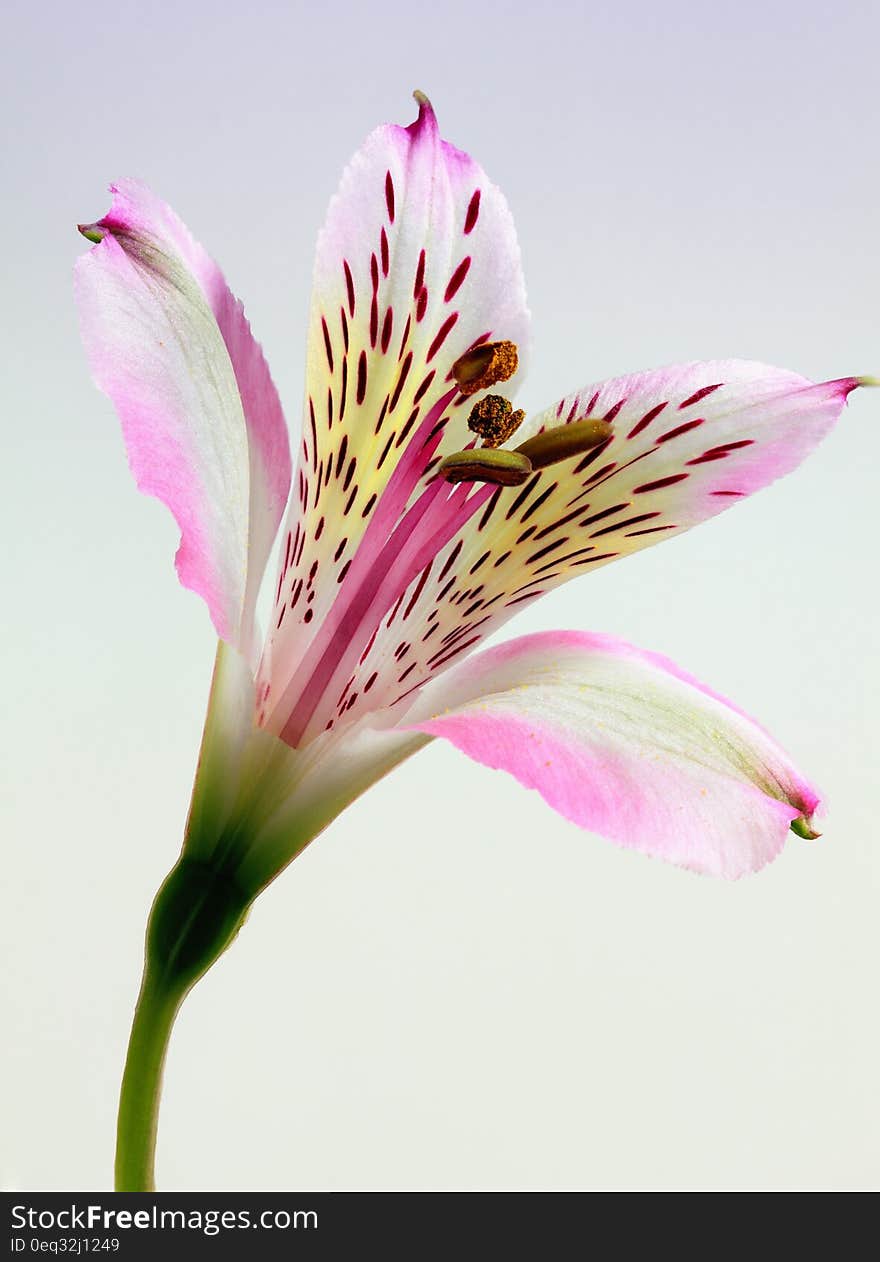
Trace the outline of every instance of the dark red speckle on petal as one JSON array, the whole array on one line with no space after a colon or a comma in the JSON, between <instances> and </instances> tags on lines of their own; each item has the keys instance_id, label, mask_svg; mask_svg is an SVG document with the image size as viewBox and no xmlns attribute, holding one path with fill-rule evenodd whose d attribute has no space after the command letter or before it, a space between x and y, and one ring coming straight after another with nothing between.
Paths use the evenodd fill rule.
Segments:
<instances>
[{"instance_id":1,"label":"dark red speckle on petal","mask_svg":"<svg viewBox=\"0 0 880 1262\"><path fill-rule=\"evenodd\" d=\"M673 523L670 524L643 529L630 532L625 536L629 538L641 536L678 529L677 525Z\"/></svg>"},{"instance_id":2,"label":"dark red speckle on petal","mask_svg":"<svg viewBox=\"0 0 880 1262\"><path fill-rule=\"evenodd\" d=\"M658 444L667 442L692 430L704 424L705 418L699 418L678 426L664 433L656 440Z\"/></svg>"},{"instance_id":3,"label":"dark red speckle on petal","mask_svg":"<svg viewBox=\"0 0 880 1262\"><path fill-rule=\"evenodd\" d=\"M424 249L421 249L413 286L413 297L417 298L423 286L424 281L426 257Z\"/></svg>"},{"instance_id":4,"label":"dark red speckle on petal","mask_svg":"<svg viewBox=\"0 0 880 1262\"><path fill-rule=\"evenodd\" d=\"M391 338L393 321L393 309L389 306L386 311L381 332L380 345L383 354L387 352Z\"/></svg>"},{"instance_id":5,"label":"dark red speckle on petal","mask_svg":"<svg viewBox=\"0 0 880 1262\"><path fill-rule=\"evenodd\" d=\"M324 342L326 355L330 371L333 372L334 362L329 331L326 319L322 316L321 322Z\"/></svg>"},{"instance_id":6,"label":"dark red speckle on petal","mask_svg":"<svg viewBox=\"0 0 880 1262\"><path fill-rule=\"evenodd\" d=\"M646 428L668 405L668 401L664 401L649 410L642 418L632 429L627 436L631 440Z\"/></svg>"},{"instance_id":7,"label":"dark red speckle on petal","mask_svg":"<svg viewBox=\"0 0 880 1262\"><path fill-rule=\"evenodd\" d=\"M344 261L343 265L344 269L349 310L350 317L353 317L355 312L355 293L353 279L351 271L348 262Z\"/></svg>"},{"instance_id":8,"label":"dark red speckle on petal","mask_svg":"<svg viewBox=\"0 0 880 1262\"><path fill-rule=\"evenodd\" d=\"M660 489L677 483L685 479L689 476L686 472L681 474L672 475L646 483L634 488L634 493L638 494Z\"/></svg>"},{"instance_id":9,"label":"dark red speckle on petal","mask_svg":"<svg viewBox=\"0 0 880 1262\"><path fill-rule=\"evenodd\" d=\"M389 409L390 413L394 411L396 407L411 367L413 359L413 353L409 352L404 360L395 386L392 394Z\"/></svg>"},{"instance_id":10,"label":"dark red speckle on petal","mask_svg":"<svg viewBox=\"0 0 880 1262\"><path fill-rule=\"evenodd\" d=\"M372 349L376 346L378 334L378 304L376 292L374 292L371 300L370 323L369 327L370 331L370 342Z\"/></svg>"},{"instance_id":11,"label":"dark red speckle on petal","mask_svg":"<svg viewBox=\"0 0 880 1262\"><path fill-rule=\"evenodd\" d=\"M434 357L443 344L452 328L458 320L458 312L453 312L443 323L431 344L426 357L426 362L430 362Z\"/></svg>"},{"instance_id":12,"label":"dark red speckle on petal","mask_svg":"<svg viewBox=\"0 0 880 1262\"><path fill-rule=\"evenodd\" d=\"M405 442L418 418L419 412L418 406L411 413L408 419L397 438L395 446L399 448Z\"/></svg>"},{"instance_id":13,"label":"dark red speckle on petal","mask_svg":"<svg viewBox=\"0 0 880 1262\"><path fill-rule=\"evenodd\" d=\"M419 386L414 396L413 400L414 404L420 403L422 398L430 387L435 375L435 370L431 370L423 380Z\"/></svg>"},{"instance_id":14,"label":"dark red speckle on petal","mask_svg":"<svg viewBox=\"0 0 880 1262\"><path fill-rule=\"evenodd\" d=\"M463 232L466 235L470 234L476 224L479 214L480 206L481 192L478 188L472 196L466 213Z\"/></svg>"},{"instance_id":15,"label":"dark red speckle on petal","mask_svg":"<svg viewBox=\"0 0 880 1262\"><path fill-rule=\"evenodd\" d=\"M411 327L412 317L408 314L401 341L398 354L398 362L402 357L408 340Z\"/></svg>"},{"instance_id":16,"label":"dark red speckle on petal","mask_svg":"<svg viewBox=\"0 0 880 1262\"><path fill-rule=\"evenodd\" d=\"M442 581L446 576L457 558L463 547L463 541L459 539L443 566L438 576L438 581Z\"/></svg>"},{"instance_id":17,"label":"dark red speckle on petal","mask_svg":"<svg viewBox=\"0 0 880 1262\"><path fill-rule=\"evenodd\" d=\"M716 383L703 387L695 392L679 404L679 411L698 402L721 387L724 383Z\"/></svg>"},{"instance_id":18,"label":"dark red speckle on petal","mask_svg":"<svg viewBox=\"0 0 880 1262\"><path fill-rule=\"evenodd\" d=\"M660 515L659 511L653 511L634 516L607 526L601 528L590 535L590 538L598 538L622 530L626 528L654 518Z\"/></svg>"},{"instance_id":19,"label":"dark red speckle on petal","mask_svg":"<svg viewBox=\"0 0 880 1262\"><path fill-rule=\"evenodd\" d=\"M431 570L433 562L429 563L422 573L403 614L404 621L408 618L416 604L424 588Z\"/></svg>"},{"instance_id":20,"label":"dark red speckle on petal","mask_svg":"<svg viewBox=\"0 0 880 1262\"><path fill-rule=\"evenodd\" d=\"M452 275L446 289L444 296L444 301L448 303L455 296L465 279L469 270L471 264L471 260L470 256L466 256L458 265Z\"/></svg>"},{"instance_id":21,"label":"dark red speckle on petal","mask_svg":"<svg viewBox=\"0 0 880 1262\"><path fill-rule=\"evenodd\" d=\"M347 361L347 356L343 356L342 364L341 381L340 404L339 415L340 421L344 418L347 393L348 370Z\"/></svg>"},{"instance_id":22,"label":"dark red speckle on petal","mask_svg":"<svg viewBox=\"0 0 880 1262\"><path fill-rule=\"evenodd\" d=\"M699 456L687 462L688 465L697 465L718 460L724 459L734 451L752 445L755 440L748 439L732 442L711 448Z\"/></svg>"},{"instance_id":23,"label":"dark red speckle on petal","mask_svg":"<svg viewBox=\"0 0 880 1262\"><path fill-rule=\"evenodd\" d=\"M387 171L385 181L385 195L386 205L390 222L393 223L395 218L395 195L394 186L390 171Z\"/></svg>"}]
</instances>

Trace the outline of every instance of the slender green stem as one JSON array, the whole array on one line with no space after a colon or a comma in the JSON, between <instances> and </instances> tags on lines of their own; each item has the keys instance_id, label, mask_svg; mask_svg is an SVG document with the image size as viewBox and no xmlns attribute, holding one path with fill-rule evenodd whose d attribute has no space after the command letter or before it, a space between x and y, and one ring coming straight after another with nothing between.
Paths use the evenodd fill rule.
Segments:
<instances>
[{"instance_id":1,"label":"slender green stem","mask_svg":"<svg viewBox=\"0 0 880 1262\"><path fill-rule=\"evenodd\" d=\"M159 1107L164 1063L172 1026L183 997L158 981L147 967L135 1010L120 1094L115 1171L115 1191L154 1191L154 1164Z\"/></svg>"}]
</instances>

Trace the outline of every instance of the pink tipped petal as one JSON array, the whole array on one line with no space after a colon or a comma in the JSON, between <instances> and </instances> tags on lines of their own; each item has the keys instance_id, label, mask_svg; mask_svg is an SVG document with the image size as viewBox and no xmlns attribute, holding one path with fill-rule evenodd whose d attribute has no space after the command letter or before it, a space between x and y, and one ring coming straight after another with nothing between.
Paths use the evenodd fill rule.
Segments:
<instances>
[{"instance_id":1,"label":"pink tipped petal","mask_svg":"<svg viewBox=\"0 0 880 1262\"><path fill-rule=\"evenodd\" d=\"M334 601L374 513L394 525L407 502L413 502L426 485L426 469L468 440L466 400L451 377L452 365L476 340L509 339L522 347L529 323L514 227L505 200L473 160L441 139L431 106L421 97L419 119L409 127L385 126L374 132L354 157L330 206L317 248L307 359L307 383L303 437L281 563L264 672L271 676L275 696L285 687Z\"/></svg>"},{"instance_id":2,"label":"pink tipped petal","mask_svg":"<svg viewBox=\"0 0 880 1262\"><path fill-rule=\"evenodd\" d=\"M249 651L255 596L286 501L290 479L290 457L284 417L261 350L253 338L240 303L231 294L220 271L173 212L141 184L126 180L113 187L112 208L100 222L81 231L98 245L77 262L75 281L83 337L97 384L111 397L120 415L130 463L140 489L164 501L182 529L176 563L181 582L204 597L220 637Z\"/></svg>"},{"instance_id":3,"label":"pink tipped petal","mask_svg":"<svg viewBox=\"0 0 880 1262\"><path fill-rule=\"evenodd\" d=\"M512 773L522 784L535 789L563 816L620 844L702 873L733 878L758 870L780 853L794 820L808 833L819 797L771 737L748 716L664 658L601 634L552 632L524 637L478 655L423 692L400 726L446 738L478 762Z\"/></svg>"},{"instance_id":4,"label":"pink tipped petal","mask_svg":"<svg viewBox=\"0 0 880 1262\"><path fill-rule=\"evenodd\" d=\"M409 687L443 670L457 654L466 653L534 599L565 582L681 532L730 507L797 466L835 423L857 378L814 384L796 374L748 361L717 361L684 365L618 378L587 387L527 422L507 446L514 446L546 428L567 425L586 417L610 419L611 440L536 472L522 487L496 488L490 503L438 557L405 626L393 628L410 646L407 661ZM377 640L352 687L376 673L379 692L398 664ZM428 626L428 633L412 638L411 629Z\"/></svg>"}]
</instances>

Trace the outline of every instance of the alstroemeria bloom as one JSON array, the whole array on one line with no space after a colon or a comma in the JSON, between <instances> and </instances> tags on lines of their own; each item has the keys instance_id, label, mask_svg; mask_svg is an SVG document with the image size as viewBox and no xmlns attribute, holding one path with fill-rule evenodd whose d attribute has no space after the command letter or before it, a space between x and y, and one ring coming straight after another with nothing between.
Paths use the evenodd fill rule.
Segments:
<instances>
[{"instance_id":1,"label":"alstroemeria bloom","mask_svg":"<svg viewBox=\"0 0 880 1262\"><path fill-rule=\"evenodd\" d=\"M535 634L478 652L478 646L519 610L561 583L687 529L795 468L833 425L858 377L814 384L789 371L735 360L685 364L591 384L528 419L512 403L527 339L528 315L514 230L504 198L470 157L441 140L431 106L420 96L417 122L376 130L349 166L318 243L307 354L304 415L293 479L287 430L269 371L240 306L215 265L169 208L136 182L118 183L108 215L81 230L96 245L77 264L76 287L84 338L96 381L116 404L137 485L166 503L182 531L176 564L181 582L203 596L220 639L202 747L181 857L157 895L148 925L145 969L120 1100L117 1188L151 1188L160 1073L173 1018L186 992L232 940L258 891L364 789L436 736L535 789L562 815L615 841L698 871L737 878L776 856L790 830L812 837L818 794L756 722L665 659L602 635L577 632ZM270 611L265 641L257 632L257 600L278 530L278 571L267 593Z\"/></svg>"},{"instance_id":2,"label":"alstroemeria bloom","mask_svg":"<svg viewBox=\"0 0 880 1262\"><path fill-rule=\"evenodd\" d=\"M84 337L95 378L117 407L138 486L166 502L182 530L176 566L182 583L204 597L221 642L184 853L211 863L222 852L246 889L257 891L356 795L432 737L443 736L476 760L510 772L567 817L618 842L699 871L736 878L777 855L791 826L809 836L818 795L774 741L751 719L664 659L601 635L573 632L532 635L476 654L479 644L519 610L557 585L689 528L794 469L834 424L857 377L815 384L794 373L748 361L690 363L591 384L525 421L499 450L529 449L535 435L549 435L546 453L516 485L501 485L467 421L483 397L512 398L528 334L528 314L513 224L505 201L474 160L441 139L431 106L422 98L416 123L374 131L345 173L318 242L306 367L304 416L292 485L287 429L265 360L219 270L169 208L138 183L120 182L107 216L82 231L98 244L78 262L76 287ZM281 538L267 637L260 643L254 615L258 592L279 526ZM467 351L500 344L510 352L502 370L476 383ZM606 424L567 454L557 432L591 418ZM472 480L450 481L448 457L465 450Z\"/></svg>"}]
</instances>

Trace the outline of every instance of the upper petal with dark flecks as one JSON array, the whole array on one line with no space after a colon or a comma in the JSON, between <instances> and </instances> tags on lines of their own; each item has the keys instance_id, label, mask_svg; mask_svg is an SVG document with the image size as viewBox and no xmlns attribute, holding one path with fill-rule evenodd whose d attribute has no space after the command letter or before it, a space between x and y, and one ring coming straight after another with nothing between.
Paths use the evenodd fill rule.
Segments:
<instances>
[{"instance_id":1,"label":"upper petal with dark flecks","mask_svg":"<svg viewBox=\"0 0 880 1262\"><path fill-rule=\"evenodd\" d=\"M443 454L470 441L464 418L470 404L450 374L455 361L474 344L493 338L507 338L521 346L527 331L525 295L512 219L503 198L474 160L441 139L431 106L422 97L418 120L409 127L385 126L373 133L347 169L318 242L308 348L304 425L291 507L285 530L261 685L262 717L268 722L281 701L290 709L290 679L339 596L360 545L377 554Z\"/></svg>"},{"instance_id":2,"label":"upper petal with dark flecks","mask_svg":"<svg viewBox=\"0 0 880 1262\"><path fill-rule=\"evenodd\" d=\"M612 437L584 453L535 472L522 487L495 487L488 502L422 571L392 610L350 686L361 696L368 681L373 695L393 702L470 651L522 607L563 582L685 530L727 508L796 467L835 422L857 378L815 385L795 374L747 361L717 361L682 365L598 383L564 399L526 424L513 441L518 443L550 427L570 425L588 416L611 421Z\"/></svg>"}]
</instances>

